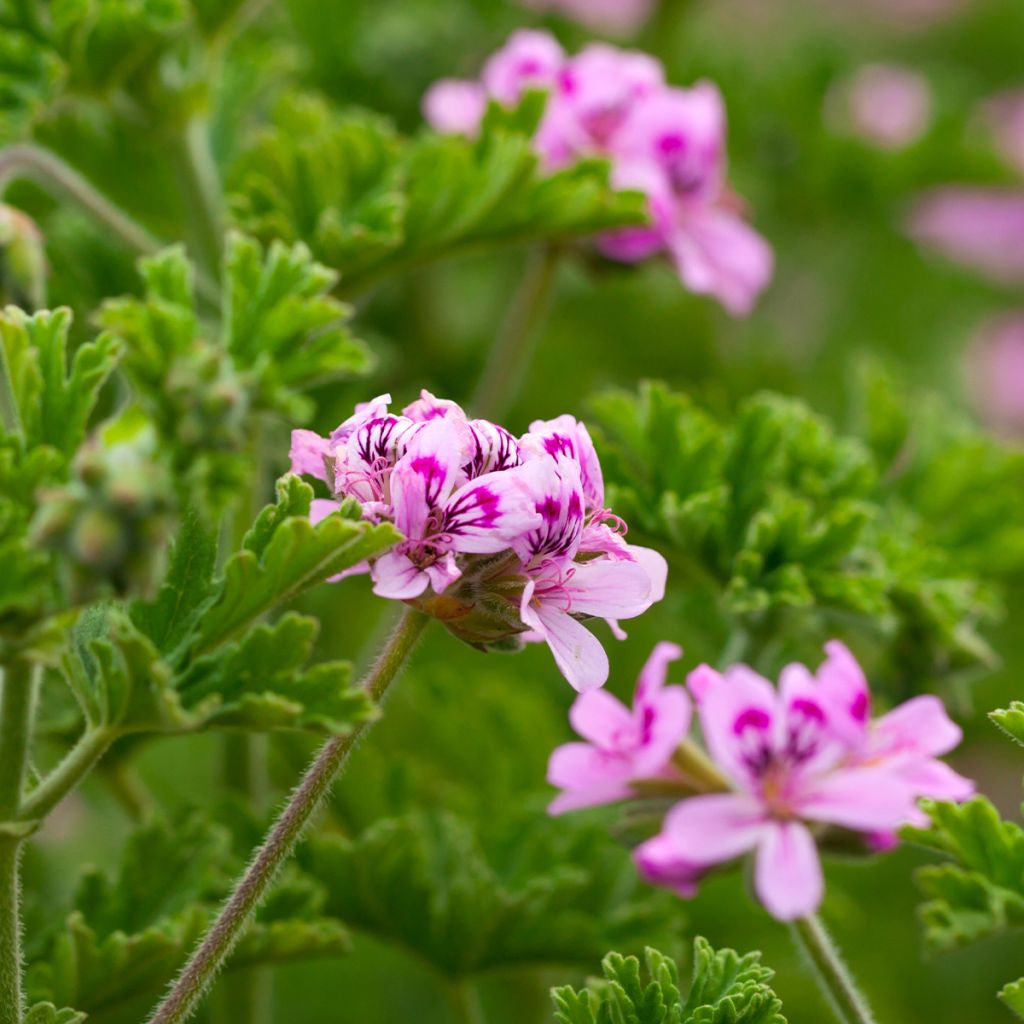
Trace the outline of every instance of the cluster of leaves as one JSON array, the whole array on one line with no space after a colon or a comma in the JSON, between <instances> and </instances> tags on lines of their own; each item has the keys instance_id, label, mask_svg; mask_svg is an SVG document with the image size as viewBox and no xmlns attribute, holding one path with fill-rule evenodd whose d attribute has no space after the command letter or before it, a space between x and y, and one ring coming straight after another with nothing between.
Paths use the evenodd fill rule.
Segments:
<instances>
[{"instance_id":1,"label":"cluster of leaves","mask_svg":"<svg viewBox=\"0 0 1024 1024\"><path fill-rule=\"evenodd\" d=\"M279 103L273 127L265 129L239 160L233 176L232 203L237 223L260 238L305 239L317 257L341 272L341 293L354 295L385 276L446 256L478 249L542 240L553 243L645 220L644 204L639 193L610 191L607 164L589 160L553 174L543 171L530 141L544 108L544 94L532 93L514 111L492 103L476 140L425 133L411 140L402 138L381 118L362 113L339 113L310 96L291 96Z\"/></svg>"},{"instance_id":2,"label":"cluster of leaves","mask_svg":"<svg viewBox=\"0 0 1024 1024\"><path fill-rule=\"evenodd\" d=\"M945 862L920 868L915 879L927 899L919 910L929 948L938 952L952 950L1008 930L1024 928L1024 828L1018 822L1002 820L996 808L984 797L977 797L963 804L936 803L927 808L932 822L928 829L908 830L909 838L945 856ZM998 726L1019 743L1024 744L1024 704L1018 701L990 715ZM998 995L1005 1005L1024 1020L1024 977L1005 985Z\"/></svg>"},{"instance_id":3,"label":"cluster of leaves","mask_svg":"<svg viewBox=\"0 0 1024 1024\"><path fill-rule=\"evenodd\" d=\"M38 491L66 481L73 459L85 436L88 422L103 384L116 365L120 346L108 335L80 346L69 365L66 350L70 313L66 309L29 315L11 306L0 314L0 387L7 392L0 396L0 409L5 413L0 428L0 552L5 568L0 588L0 653L16 646L30 648L38 638L34 630L61 605L53 555L42 549L32 533Z\"/></svg>"},{"instance_id":4,"label":"cluster of leaves","mask_svg":"<svg viewBox=\"0 0 1024 1024\"><path fill-rule=\"evenodd\" d=\"M367 372L372 365L369 351L347 331L348 308L328 295L336 275L312 260L305 245L273 242L266 253L252 240L233 233L228 238L223 270L223 297L218 324L207 323L196 310L191 266L179 246L139 263L146 290L143 298L127 297L105 301L96 319L124 344L123 368L137 398L156 427L166 449L178 488L197 507L219 509L246 483L262 419L276 415L291 423L306 421L314 411L305 391L323 381Z\"/></svg>"},{"instance_id":5,"label":"cluster of leaves","mask_svg":"<svg viewBox=\"0 0 1024 1024\"><path fill-rule=\"evenodd\" d=\"M173 823L157 820L142 827L128 838L118 870L111 875L91 867L82 874L64 917L53 913L51 930L35 939L29 955L28 990L32 999L75 1007L96 1024L111 1024L138 1019L181 966L244 861L230 830L202 815L196 814ZM351 945L345 927L324 912L325 892L315 881L290 868L229 961L229 970L293 960L341 956ZM68 1017L67 1024L82 1018Z\"/></svg>"},{"instance_id":6,"label":"cluster of leaves","mask_svg":"<svg viewBox=\"0 0 1024 1024\"><path fill-rule=\"evenodd\" d=\"M790 611L816 616L831 628L854 619L887 638L892 654L889 667L894 679L921 681L991 661L992 655L977 629L998 610L997 598L976 574L989 564L983 552L960 558L947 540L954 532L970 537L969 523L979 519L979 502L936 496L924 516L884 477L885 465L858 438L841 436L800 401L760 393L742 403L729 423L714 417L687 397L649 383L636 394L614 391L595 398L593 405L613 506L636 528L659 543L683 570L705 577L721 595L724 611L753 630L768 622L777 633L780 614ZM1024 460L1007 453L997 465L1003 496L1024 481ZM930 458L931 473L922 468L914 491L936 493L946 462ZM1003 525L1016 544L1024 542L1019 520ZM945 516L933 523L941 499ZM995 463L995 444L985 449Z\"/></svg>"},{"instance_id":7,"label":"cluster of leaves","mask_svg":"<svg viewBox=\"0 0 1024 1024\"><path fill-rule=\"evenodd\" d=\"M353 838L327 834L310 839L298 858L303 870L323 885L328 895L326 909L352 929L413 952L444 977L465 977L499 968L562 964L589 964L610 946L636 949L649 940L678 943L679 904L670 895L645 888L636 877L627 852L608 842L600 826L560 822L555 828L533 817L514 823L486 844L465 820L452 814L419 812L380 821Z\"/></svg>"},{"instance_id":8,"label":"cluster of leaves","mask_svg":"<svg viewBox=\"0 0 1024 1024\"><path fill-rule=\"evenodd\" d=\"M760 954L752 953L741 956L731 949L714 950L705 939L698 937L694 943L692 980L685 999L681 993L676 962L654 948L645 950L646 981L638 958L610 952L602 962L604 977L582 991L566 986L552 991L558 1024L610 1024L627 1021L633 1024L785 1024L781 1002L769 985L774 972L760 963Z\"/></svg>"},{"instance_id":9,"label":"cluster of leaves","mask_svg":"<svg viewBox=\"0 0 1024 1024\"><path fill-rule=\"evenodd\" d=\"M61 667L89 726L116 736L152 731L177 732L212 725L253 729L298 728L341 734L373 713L366 696L352 686L349 662L329 662L307 666L319 628L316 619L290 612L271 624L259 622L267 613L316 584L384 550L398 537L389 525L372 526L351 514L337 513L313 525L308 518L313 489L291 475L279 482L277 503L264 509L220 573L215 572L216 544L197 516L188 516L173 547L166 576L153 600L137 598L123 606L96 606L81 617Z\"/></svg>"}]
</instances>

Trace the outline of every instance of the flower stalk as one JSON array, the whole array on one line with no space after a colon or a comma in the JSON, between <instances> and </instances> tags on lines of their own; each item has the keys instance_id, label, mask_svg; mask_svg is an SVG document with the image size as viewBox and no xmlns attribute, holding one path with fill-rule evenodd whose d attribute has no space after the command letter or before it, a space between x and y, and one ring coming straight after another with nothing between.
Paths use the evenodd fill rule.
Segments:
<instances>
[{"instance_id":1,"label":"flower stalk","mask_svg":"<svg viewBox=\"0 0 1024 1024\"><path fill-rule=\"evenodd\" d=\"M27 767L32 728L37 677L34 666L18 659L5 667L0 695L0 1024L22 1024L23 1014L19 863L21 842L28 830L19 827L17 822Z\"/></svg>"},{"instance_id":2,"label":"flower stalk","mask_svg":"<svg viewBox=\"0 0 1024 1024\"><path fill-rule=\"evenodd\" d=\"M560 253L555 246L543 246L530 253L521 282L508 311L502 328L490 352L470 405L475 414L495 418L501 416L515 399L534 353L539 326L548 308L556 276Z\"/></svg>"},{"instance_id":3,"label":"flower stalk","mask_svg":"<svg viewBox=\"0 0 1024 1024\"><path fill-rule=\"evenodd\" d=\"M872 1013L823 923L817 915L812 914L798 919L792 923L792 932L797 946L804 954L814 973L838 1020L844 1024L875 1024L875 1018Z\"/></svg>"},{"instance_id":4,"label":"flower stalk","mask_svg":"<svg viewBox=\"0 0 1024 1024\"><path fill-rule=\"evenodd\" d=\"M179 1024L190 1016L227 959L251 917L267 893L279 870L290 855L308 823L321 804L338 774L372 723L365 722L346 735L329 739L322 747L212 925L166 996L149 1019L149 1024ZM406 611L364 682L363 688L374 703L379 703L409 658L430 618L412 608Z\"/></svg>"}]
</instances>

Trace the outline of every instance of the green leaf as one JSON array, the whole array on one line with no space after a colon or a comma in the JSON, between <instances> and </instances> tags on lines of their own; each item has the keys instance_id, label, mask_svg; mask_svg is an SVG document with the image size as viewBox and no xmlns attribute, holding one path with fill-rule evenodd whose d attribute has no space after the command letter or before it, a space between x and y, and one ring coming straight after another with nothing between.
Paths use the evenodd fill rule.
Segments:
<instances>
[{"instance_id":1,"label":"green leaf","mask_svg":"<svg viewBox=\"0 0 1024 1024\"><path fill-rule=\"evenodd\" d=\"M278 504L287 506L289 517L280 520L266 537L259 522L246 541L247 546L231 557L225 565L224 574L198 626L197 651L203 654L231 637L245 626L275 606L287 602L309 587L379 554L401 538L389 524L376 525L332 515L314 525L306 518L313 493L311 487L286 476L278 485Z\"/></svg>"},{"instance_id":2,"label":"green leaf","mask_svg":"<svg viewBox=\"0 0 1024 1024\"><path fill-rule=\"evenodd\" d=\"M678 926L678 905L669 895L647 889L635 877L626 851L612 844L600 828L539 825L535 816L521 823L487 852L466 822L450 814L414 814L378 822L354 839L328 835L312 837L298 857L302 868L326 888L326 911L356 930L416 952L446 975L459 976L502 966L578 963L591 960L611 943L636 946L655 929L671 941Z\"/></svg>"},{"instance_id":3,"label":"green leaf","mask_svg":"<svg viewBox=\"0 0 1024 1024\"><path fill-rule=\"evenodd\" d=\"M58 1009L51 1003L37 1003L28 1010L23 1019L23 1024L83 1024L88 1014L67 1008Z\"/></svg>"},{"instance_id":4,"label":"green leaf","mask_svg":"<svg viewBox=\"0 0 1024 1024\"><path fill-rule=\"evenodd\" d=\"M1012 701L1008 708L995 710L989 713L989 717L997 726L1018 743L1024 745L1024 701Z\"/></svg>"},{"instance_id":5,"label":"green leaf","mask_svg":"<svg viewBox=\"0 0 1024 1024\"><path fill-rule=\"evenodd\" d=\"M94 342L83 344L76 351L69 370L67 366L66 347L71 318L71 310L41 311L30 316L15 307L7 307L0 316L1 356L5 363L21 430L28 446L50 445L69 459L82 442L101 387L117 363L120 348L111 336L103 335Z\"/></svg>"},{"instance_id":6,"label":"green leaf","mask_svg":"<svg viewBox=\"0 0 1024 1024\"><path fill-rule=\"evenodd\" d=\"M717 1024L785 1024L781 1001L769 986L774 972L760 963L760 953L751 953L741 956L729 949L715 951L705 939L699 937L694 941L693 972L689 993L685 1000L681 997L676 964L656 949L646 948L643 972L638 958L610 952L602 961L603 979L580 991L568 986L552 989L556 1020L561 1024Z\"/></svg>"},{"instance_id":7,"label":"green leaf","mask_svg":"<svg viewBox=\"0 0 1024 1024\"><path fill-rule=\"evenodd\" d=\"M424 133L412 140L401 140L377 120L360 114L334 115L321 102L308 98L294 98L279 106L273 131L263 131L240 160L235 175L233 206L239 225L261 238L308 239L318 257L340 271L344 294L357 294L381 278L464 251L541 241L558 242L645 220L645 208L641 195L610 190L606 163L585 160L570 168L548 174L540 166L531 139L546 102L541 94L529 94L515 111L491 105L478 140Z\"/></svg>"},{"instance_id":8,"label":"green leaf","mask_svg":"<svg viewBox=\"0 0 1024 1024\"><path fill-rule=\"evenodd\" d=\"M1024 1020L1024 977L1015 982L1007 983L998 994L999 999L1020 1018Z\"/></svg>"},{"instance_id":9,"label":"green leaf","mask_svg":"<svg viewBox=\"0 0 1024 1024\"><path fill-rule=\"evenodd\" d=\"M917 884L927 898L920 911L928 945L937 951L955 948L1009 928L1024 926L1024 831L1018 823L1002 820L990 802L979 797L962 804L937 803L928 808L932 823L930 830L908 832L912 839L948 856L949 862L920 868L916 876Z\"/></svg>"},{"instance_id":10,"label":"green leaf","mask_svg":"<svg viewBox=\"0 0 1024 1024\"><path fill-rule=\"evenodd\" d=\"M176 973L203 932L241 863L233 852L232 838L224 827L196 814L177 822L151 821L129 837L118 869L111 875L88 868L80 881L65 922L51 934L28 968L28 988L33 998L79 1006L95 1024L139 1018ZM293 905L294 916L261 917L251 926L237 948L226 969L336 956L348 951L348 938L342 925L319 914L324 895L318 890L300 907Z\"/></svg>"}]
</instances>

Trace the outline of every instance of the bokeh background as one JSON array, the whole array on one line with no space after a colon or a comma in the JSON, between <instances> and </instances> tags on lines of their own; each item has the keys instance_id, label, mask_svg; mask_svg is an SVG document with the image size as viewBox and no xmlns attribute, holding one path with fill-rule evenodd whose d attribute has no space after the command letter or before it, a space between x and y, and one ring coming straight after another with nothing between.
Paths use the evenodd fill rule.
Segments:
<instances>
[{"instance_id":1,"label":"bokeh background","mask_svg":"<svg viewBox=\"0 0 1024 1024\"><path fill-rule=\"evenodd\" d=\"M563 263L532 366L505 423L514 429L567 410L585 416L593 392L661 379L725 418L743 397L767 388L804 399L843 431L857 432L867 376L882 372L910 397L938 395L950 412L1012 434L977 391L977 336L996 320L1024 312L1024 219L996 244L1012 268L993 277L915 240L909 227L919 198L939 185L973 185L1024 195L1024 166L992 97L1024 87L1024 4L1008 0L654 0L648 18L611 38L658 55L672 84L717 81L728 105L731 178L776 254L776 276L752 317L733 320L712 301L685 294L668 266L623 269L576 260ZM456 815L502 879L526 878L550 834L566 828L573 841L620 850L601 811L577 823L546 821L546 756L568 734L565 715L572 696L544 650L484 658L438 631L430 637L333 799L334 820L355 833L400 814ZM439 76L472 75L515 27L544 24L572 51L602 33L570 18L500 0L284 0L253 7L251 24L207 89L215 160L225 180L281 93L298 89L377 111L411 134L421 130L420 98ZM932 959L923 952L912 873L929 855L907 847L871 864L831 862L825 913L884 1022L1009 1020L992 994L1021 970L1020 935ZM390 389L402 404L422 386L459 400L468 397L521 271L525 253L512 251L435 264L385 284L359 305L357 325L381 358L374 381L322 390L316 427L328 430L365 396ZM271 981L249 979L275 1020L293 1024L452 1020L450 993L414 946L365 928L348 957L279 968ZM687 937L704 933L714 944L763 949L791 1022L825 1021L829 1014L799 963L786 931L751 902L743 876L714 878L690 904L666 898L647 910L650 939L623 925L624 951L650 941L685 958ZM159 235L176 238L187 218L175 191L164 186L169 157L132 117L100 118L74 108L49 110L31 129ZM953 695L968 736L955 760L1009 816L1019 804L1022 761L983 715L1019 693L1024 664L1023 589L1009 576L1004 618L986 634L1001 662L958 683ZM81 861L114 868L129 824L110 787L94 780L50 825L26 861L29 929L41 932L61 913ZM47 239L48 300L79 310L79 332L101 297L138 288L132 258L76 211L19 184L7 196L34 215ZM722 640L699 596L682 587L629 630L629 639L612 647L612 690L625 696L653 642L672 637L687 647L686 666L717 657ZM218 807L218 739L203 736L154 742L134 753L138 781L165 808ZM522 1024L550 1019L547 985L582 980L594 963L522 964L484 973L476 980L484 1020ZM366 661L391 612L359 580L321 589L304 604L324 622L321 653ZM914 77L912 111L892 128L893 96L861 96L865 65L884 65ZM312 744L297 737L268 744L268 800L290 785ZM439 901L451 897L468 862L450 850L432 865ZM634 886L628 861L619 858L605 896ZM286 468L287 430L266 442L275 469ZM231 1021L232 995L220 990L206 1018ZM95 1018L105 1024L140 1019L136 1006L118 1006Z\"/></svg>"}]
</instances>

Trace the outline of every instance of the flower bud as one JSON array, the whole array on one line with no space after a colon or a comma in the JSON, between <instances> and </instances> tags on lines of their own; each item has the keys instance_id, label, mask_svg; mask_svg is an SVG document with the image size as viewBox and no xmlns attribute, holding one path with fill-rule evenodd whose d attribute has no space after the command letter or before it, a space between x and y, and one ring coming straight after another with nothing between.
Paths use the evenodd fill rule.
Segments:
<instances>
[{"instance_id":1,"label":"flower bud","mask_svg":"<svg viewBox=\"0 0 1024 1024\"><path fill-rule=\"evenodd\" d=\"M42 235L34 221L20 210L0 202L0 249L2 253L2 272L5 302L38 308L45 304L45 282L47 268Z\"/></svg>"}]
</instances>

